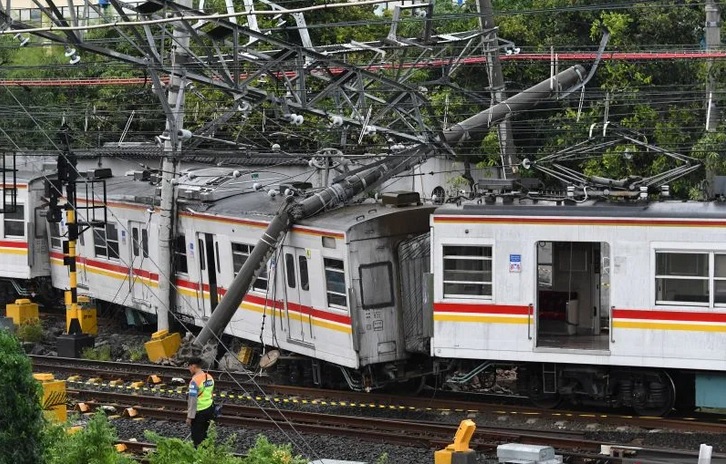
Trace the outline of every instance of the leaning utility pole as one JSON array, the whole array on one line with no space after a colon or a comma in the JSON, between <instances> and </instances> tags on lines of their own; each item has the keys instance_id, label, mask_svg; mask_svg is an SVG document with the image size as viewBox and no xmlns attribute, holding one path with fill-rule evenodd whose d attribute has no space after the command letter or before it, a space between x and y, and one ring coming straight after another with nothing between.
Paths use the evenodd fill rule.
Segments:
<instances>
[{"instance_id":1,"label":"leaning utility pole","mask_svg":"<svg viewBox=\"0 0 726 464\"><path fill-rule=\"evenodd\" d=\"M480 14L479 19L481 29L491 31L483 37L483 43L487 59L487 69L493 105L500 103L506 99L505 87L499 55L499 43L491 0L477 0L477 6ZM502 161L502 177L506 179L516 174L516 167L519 163L514 144L512 126L508 116L497 127L500 150L500 157Z\"/></svg>"},{"instance_id":2,"label":"leaning utility pole","mask_svg":"<svg viewBox=\"0 0 726 464\"><path fill-rule=\"evenodd\" d=\"M242 266L213 313L194 341L201 348L209 342L214 342L220 337L240 305L253 281L265 266L268 259L293 223L344 203L375 185L422 162L435 151L433 144L427 143L411 149L404 155L394 157L383 163L347 177L297 204L293 204L293 197L289 197L286 203L276 214ZM580 66L573 66L555 76L557 85L553 87L550 78L451 127L442 133L446 145L455 145L466 140L480 140L492 125L496 124L508 117L512 112L530 109L561 91L582 82L585 77L585 69Z\"/></svg>"},{"instance_id":3,"label":"leaning utility pole","mask_svg":"<svg viewBox=\"0 0 726 464\"><path fill-rule=\"evenodd\" d=\"M173 35L172 73L170 77L166 101L168 106L165 136L158 139L163 142L163 159L161 177L159 248L159 298L156 303L157 323L157 330L169 330L169 312L173 304L171 288L174 280L175 270L173 265L174 259L175 222L174 199L175 192L174 183L179 155L181 151L182 130L184 118L184 87L185 81L183 73L187 63L190 38L188 30L184 25L182 20L175 24ZM178 4L186 8L191 7L191 0L179 0ZM163 92L162 88L157 88L157 92Z\"/></svg>"},{"instance_id":4,"label":"leaning utility pole","mask_svg":"<svg viewBox=\"0 0 726 464\"><path fill-rule=\"evenodd\" d=\"M720 20L720 10L715 0L707 0L705 7L706 19L704 31L705 31L705 51L713 51L719 48L721 43L720 34L721 21ZM720 119L719 113L715 103L715 99L714 95L716 84L713 75L713 59L709 59L706 64L707 74L706 96L707 102L706 130L710 132L715 131L719 125Z\"/></svg>"}]
</instances>

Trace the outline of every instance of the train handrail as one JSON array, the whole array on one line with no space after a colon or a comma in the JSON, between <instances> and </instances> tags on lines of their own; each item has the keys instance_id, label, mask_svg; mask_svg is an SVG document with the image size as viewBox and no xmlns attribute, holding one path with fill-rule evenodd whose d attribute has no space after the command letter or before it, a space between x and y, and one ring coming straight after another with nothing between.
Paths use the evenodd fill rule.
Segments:
<instances>
[{"instance_id":1,"label":"train handrail","mask_svg":"<svg viewBox=\"0 0 726 464\"><path fill-rule=\"evenodd\" d=\"M609 321L609 331L610 339L611 343L615 343L614 335L613 330L614 325L613 324L613 320L614 306L611 306Z\"/></svg>"},{"instance_id":2,"label":"train handrail","mask_svg":"<svg viewBox=\"0 0 726 464\"><path fill-rule=\"evenodd\" d=\"M531 325L533 310L533 305L531 302L528 306L528 325L527 323L528 331L528 339L532 341Z\"/></svg>"}]
</instances>

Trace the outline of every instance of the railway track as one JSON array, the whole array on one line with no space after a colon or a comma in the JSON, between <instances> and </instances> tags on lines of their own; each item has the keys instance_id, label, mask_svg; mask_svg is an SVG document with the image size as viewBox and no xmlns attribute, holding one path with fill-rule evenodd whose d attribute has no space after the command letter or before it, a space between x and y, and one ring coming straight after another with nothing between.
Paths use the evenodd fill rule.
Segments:
<instances>
[{"instance_id":1,"label":"railway track","mask_svg":"<svg viewBox=\"0 0 726 464\"><path fill-rule=\"evenodd\" d=\"M259 381L251 382L249 373L232 374L224 371L209 371L215 378L218 396L229 402L253 402L257 404L269 404L299 406L314 405L319 406L396 412L407 411L451 412L460 413L487 413L500 415L536 417L557 420L590 421L602 424L626 425L648 429L667 429L691 432L726 433L726 417L712 414L695 414L690 417L637 417L630 415L580 411L551 410L515 405L490 404L477 401L459 400L448 398L433 398L423 395L414 397L390 394L353 392L271 384ZM164 393L168 395L183 395L189 375L187 368L133 363L122 363L42 356L31 356L35 372L50 372L70 376L69 388L94 386L100 388L149 394ZM156 376L157 383L153 383L152 376Z\"/></svg>"},{"instance_id":2,"label":"railway track","mask_svg":"<svg viewBox=\"0 0 726 464\"><path fill-rule=\"evenodd\" d=\"M304 433L352 437L361 440L384 442L391 445L431 448L440 448L449 444L456 430L456 426L437 423L327 414L254 407L235 404L225 404L222 416L216 421L222 426L267 429L293 430ZM183 422L186 416L186 401L181 398L172 398L90 390L69 390L69 397L87 405L112 407L116 410L148 419ZM593 456L600 452L601 443L584 440L581 433L565 432L539 432L485 428L478 427L470 445L473 449L491 452L501 443L518 442L553 446L558 449L581 456Z\"/></svg>"},{"instance_id":3,"label":"railway track","mask_svg":"<svg viewBox=\"0 0 726 464\"><path fill-rule=\"evenodd\" d=\"M456 430L456 426L430 422L412 421L315 413L300 411L283 411L270 408L264 409L236 404L225 404L222 415L217 421L219 425L235 428L271 430L292 430L302 433L343 437L352 437L358 440L431 449L441 448L449 444ZM585 439L583 432L561 431L539 431L478 427L470 443L471 448L481 452L494 453L499 444L513 442L552 446L572 463L588 463L611 464L633 462L629 459L637 458L640 463L680 463L697 462L696 453L637 448ZM91 390L69 390L69 396L75 401L81 401L93 407L112 407L116 410L147 419L183 422L185 418L185 399ZM131 442L134 449L150 449L153 445ZM602 456L603 445L616 452L616 456Z\"/></svg>"}]
</instances>

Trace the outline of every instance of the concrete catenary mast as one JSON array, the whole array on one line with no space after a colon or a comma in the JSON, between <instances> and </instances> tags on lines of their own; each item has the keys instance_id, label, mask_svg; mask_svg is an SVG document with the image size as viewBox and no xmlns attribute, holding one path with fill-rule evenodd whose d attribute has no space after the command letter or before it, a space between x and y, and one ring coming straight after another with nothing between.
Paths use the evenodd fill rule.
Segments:
<instances>
[{"instance_id":1,"label":"concrete catenary mast","mask_svg":"<svg viewBox=\"0 0 726 464\"><path fill-rule=\"evenodd\" d=\"M506 98L505 87L500 58L499 39L495 24L493 7L490 0L478 0L477 5L480 15L480 26L482 30L490 31L483 39L484 47L487 58L487 70L492 98L494 104L502 103ZM504 118L497 126L498 135L502 164L502 177L506 179L514 175L516 171L515 166L519 163L513 138L512 126L509 118Z\"/></svg>"},{"instance_id":2,"label":"concrete catenary mast","mask_svg":"<svg viewBox=\"0 0 726 464\"><path fill-rule=\"evenodd\" d=\"M706 19L704 31L705 48L707 52L714 51L720 48L721 44L720 30L721 26L720 13L720 8L715 0L707 0L705 7ZM709 59L706 64L707 74L707 92L706 96L707 102L706 130L710 132L715 131L719 125L720 119L719 112L716 105L714 97L716 86L716 81L713 75L713 71L714 59Z\"/></svg>"},{"instance_id":3,"label":"concrete catenary mast","mask_svg":"<svg viewBox=\"0 0 726 464\"><path fill-rule=\"evenodd\" d=\"M174 184L177 169L178 157L181 151L182 140L188 132L182 130L184 119L184 102L185 80L182 74L186 66L190 38L188 30L179 22L174 29L173 36L175 47L173 55L172 72L170 78L165 107L166 119L166 131L157 140L163 144L163 155L160 200L159 259L159 299L156 303L157 315L157 331L169 329L169 311L173 304L171 288L174 271L174 235L175 226L174 197L175 193ZM179 0L179 4L185 7L191 7L191 0ZM155 85L156 92L163 92L159 85ZM163 95L159 95L163 103Z\"/></svg>"}]
</instances>

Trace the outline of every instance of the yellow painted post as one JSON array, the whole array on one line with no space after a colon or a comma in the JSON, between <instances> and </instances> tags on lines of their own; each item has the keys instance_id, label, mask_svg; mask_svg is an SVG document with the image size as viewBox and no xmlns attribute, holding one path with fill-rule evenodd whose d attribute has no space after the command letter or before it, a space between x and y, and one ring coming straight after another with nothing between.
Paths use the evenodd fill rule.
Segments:
<instances>
[{"instance_id":1,"label":"yellow painted post","mask_svg":"<svg viewBox=\"0 0 726 464\"><path fill-rule=\"evenodd\" d=\"M10 303L6 305L6 316L12 319L15 325L20 325L26 322L32 321L36 321L39 319L38 304L28 299L16 299L14 303Z\"/></svg>"},{"instance_id":2,"label":"yellow painted post","mask_svg":"<svg viewBox=\"0 0 726 464\"><path fill-rule=\"evenodd\" d=\"M468 447L476 427L475 423L468 419L462 421L455 435L453 443L447 446L445 449L436 451L434 455L434 464L472 464L476 462L476 453Z\"/></svg>"},{"instance_id":3,"label":"yellow painted post","mask_svg":"<svg viewBox=\"0 0 726 464\"><path fill-rule=\"evenodd\" d=\"M97 310L91 299L85 295L78 295L77 298L76 309L72 310L70 307L71 303L66 296L66 304L68 304L66 326L66 332L70 333L71 328L70 327L72 320L77 320L80 325L81 333L85 334L94 335L98 335Z\"/></svg>"},{"instance_id":4,"label":"yellow painted post","mask_svg":"<svg viewBox=\"0 0 726 464\"><path fill-rule=\"evenodd\" d=\"M66 383L64 380L55 380L53 373L37 373L32 375L37 381L41 382L42 388L41 406L45 417L49 420L64 423L67 419L67 408L66 404L67 400Z\"/></svg>"}]
</instances>

